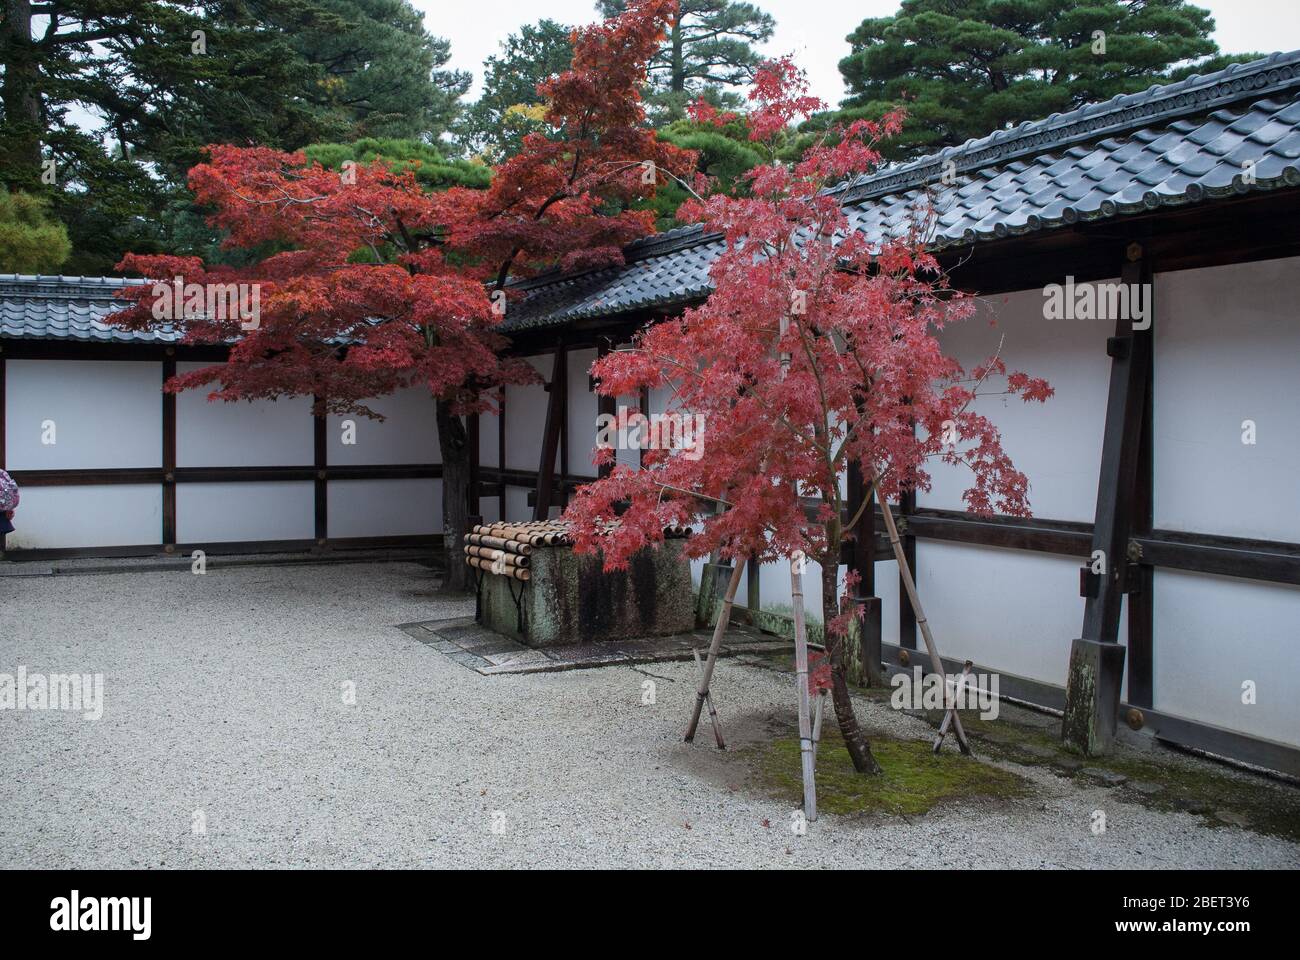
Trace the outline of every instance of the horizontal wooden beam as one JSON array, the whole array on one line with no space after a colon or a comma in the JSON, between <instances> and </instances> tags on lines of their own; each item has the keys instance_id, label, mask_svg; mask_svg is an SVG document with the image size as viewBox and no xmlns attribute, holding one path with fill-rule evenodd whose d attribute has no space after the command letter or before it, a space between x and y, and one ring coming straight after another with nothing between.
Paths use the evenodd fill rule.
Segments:
<instances>
[{"instance_id":1,"label":"horizontal wooden beam","mask_svg":"<svg viewBox=\"0 0 1300 960\"><path fill-rule=\"evenodd\" d=\"M1141 551L1141 562L1156 567L1279 583L1300 584L1300 544L1281 542L1250 540L1219 536L1186 534L1157 530L1150 536L1139 536L1132 540Z\"/></svg>"},{"instance_id":2,"label":"horizontal wooden beam","mask_svg":"<svg viewBox=\"0 0 1300 960\"><path fill-rule=\"evenodd\" d=\"M1210 724L1162 713L1145 706L1136 706L1142 715L1143 726L1140 732L1130 733L1120 724L1123 737L1153 736L1160 741L1294 776L1300 776L1300 747L1249 735ZM1064 706L1065 690L1060 686L995 670L986 666L974 665L974 673L998 673L999 697L1060 713ZM891 673L910 672L919 666L925 674L931 672L928 663L913 651L903 651L896 644L884 643L882 647L884 663ZM941 657L946 673L957 674L963 670L965 662ZM1118 714L1125 716L1132 705L1121 702ZM908 658L905 664L900 654L905 652Z\"/></svg>"},{"instance_id":3,"label":"horizontal wooden beam","mask_svg":"<svg viewBox=\"0 0 1300 960\"><path fill-rule=\"evenodd\" d=\"M1300 544L1158 530L1149 535L1132 538L1129 542L1141 550L1139 562L1149 566L1269 582L1300 584ZM1082 558L1090 556L1092 525L1078 522L998 517L977 517L950 511L922 510L905 518L906 531L919 538L1047 553Z\"/></svg>"},{"instance_id":4,"label":"horizontal wooden beam","mask_svg":"<svg viewBox=\"0 0 1300 960\"><path fill-rule=\"evenodd\" d=\"M921 538L1081 557L1089 557L1093 525L1088 523L999 517L981 517L955 512L931 510L919 510L907 516L904 527L911 535Z\"/></svg>"},{"instance_id":5,"label":"horizontal wooden beam","mask_svg":"<svg viewBox=\"0 0 1300 960\"><path fill-rule=\"evenodd\" d=\"M76 486L178 483L284 482L324 480L363 480L436 479L442 477L442 466L437 464L369 465L330 466L320 470L312 466L185 467L176 469L170 479L163 468L34 470L9 471L20 487Z\"/></svg>"},{"instance_id":6,"label":"horizontal wooden beam","mask_svg":"<svg viewBox=\"0 0 1300 960\"><path fill-rule=\"evenodd\" d=\"M435 553L442 543L442 534L400 536L337 538L323 546L313 539L265 541L238 541L207 543L200 542L176 544L170 552L163 544L126 545L105 547L68 548L38 548L7 551L6 559L18 562L41 562L64 559L99 558L129 558L152 557L177 559L189 556L195 550L203 550L208 556L307 553L317 556L354 550L405 549L428 547Z\"/></svg>"}]
</instances>

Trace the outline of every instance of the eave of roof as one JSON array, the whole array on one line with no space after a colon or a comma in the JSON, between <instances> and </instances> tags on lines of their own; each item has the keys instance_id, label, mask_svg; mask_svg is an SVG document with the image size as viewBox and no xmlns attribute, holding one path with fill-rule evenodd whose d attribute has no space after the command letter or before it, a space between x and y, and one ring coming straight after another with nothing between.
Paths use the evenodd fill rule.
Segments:
<instances>
[{"instance_id":1,"label":"eave of roof","mask_svg":"<svg viewBox=\"0 0 1300 960\"><path fill-rule=\"evenodd\" d=\"M127 306L115 296L122 288L148 282L141 279L129 278L0 274L0 338L20 340L53 340L147 344L174 343L181 339L171 324L145 331L127 331L103 323L104 317Z\"/></svg>"},{"instance_id":2,"label":"eave of roof","mask_svg":"<svg viewBox=\"0 0 1300 960\"><path fill-rule=\"evenodd\" d=\"M879 238L904 225L921 200L931 200L937 220L931 246L936 250L1019 235L1074 223L1128 215L1234 195L1300 185L1300 50L1258 60L1032 121L896 167L890 167L837 187L857 228ZM685 305L710 293L708 266L722 247L722 237L694 225L640 240L626 248L626 265L571 276L547 275L518 286L530 295L512 308L504 326L509 333L634 311Z\"/></svg>"}]
</instances>

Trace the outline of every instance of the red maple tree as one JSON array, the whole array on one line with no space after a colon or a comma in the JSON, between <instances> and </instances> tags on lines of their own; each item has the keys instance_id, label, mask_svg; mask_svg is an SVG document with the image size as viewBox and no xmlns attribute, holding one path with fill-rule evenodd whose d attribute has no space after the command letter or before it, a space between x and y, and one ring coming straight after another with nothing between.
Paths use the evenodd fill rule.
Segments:
<instances>
[{"instance_id":1,"label":"red maple tree","mask_svg":"<svg viewBox=\"0 0 1300 960\"><path fill-rule=\"evenodd\" d=\"M547 103L547 132L528 136L519 154L496 169L487 190L459 188L435 196L421 192L412 170L397 172L380 160L335 171L307 161L301 153L216 145L188 177L196 203L212 210L210 223L224 232L223 246L246 251L251 263L241 268L210 266L193 257L127 255L117 268L159 283L125 291L132 305L110 319L129 330L173 323L185 344L229 344L229 361L177 376L166 385L169 391L211 387L210 399L228 401L314 396L315 411L375 416L365 401L411 385L427 388L435 402L442 461L444 541L450 588L465 589L468 579L459 551L468 511L469 447L464 415L492 410L495 387L537 379L528 364L500 356L507 343L496 329L508 307L509 281L541 271L620 263L624 243L653 231L653 214L629 208L652 194L665 176L690 177L695 154L658 142L646 126L639 90L676 0L639 0L620 16L573 32L573 67L538 86ZM233 313L177 309L168 287L175 281L200 290L255 288L260 306L255 322Z\"/></svg>"},{"instance_id":2,"label":"red maple tree","mask_svg":"<svg viewBox=\"0 0 1300 960\"><path fill-rule=\"evenodd\" d=\"M647 450L643 471L617 467L609 477L581 489L565 516L576 524L578 550L603 550L607 568L621 568L633 553L662 539L665 526L694 523L701 532L687 541L690 554L773 562L803 555L820 563L831 685L837 721L858 772L879 771L854 714L846 680L843 641L856 610L841 595L838 571L845 532L853 527L841 482L852 462L883 498L929 485L928 460L969 466L974 479L964 498L972 512L1028 515L1027 481L1004 453L996 426L970 408L981 384L999 378L1005 391L1039 402L1052 393L1046 382L1007 371L998 357L969 372L942 351L937 333L972 313L972 301L950 287L924 241L931 215L922 209L891 237L871 239L853 230L837 193L826 188L877 167L879 141L898 132L902 111L830 131L796 163L766 162L748 173L749 198L715 196L690 204L684 214L725 235L725 249L711 269L714 291L705 304L642 332L631 349L608 355L593 368L603 395L624 396L646 388L670 388L669 412L704 416L703 450ZM775 155L775 143L790 123L819 109L799 70L786 58L766 64L757 74L748 121L752 139ZM622 511L622 523L606 537L601 522ZM596 463L613 462L613 450L597 450ZM857 575L850 573L843 587L851 597Z\"/></svg>"}]
</instances>

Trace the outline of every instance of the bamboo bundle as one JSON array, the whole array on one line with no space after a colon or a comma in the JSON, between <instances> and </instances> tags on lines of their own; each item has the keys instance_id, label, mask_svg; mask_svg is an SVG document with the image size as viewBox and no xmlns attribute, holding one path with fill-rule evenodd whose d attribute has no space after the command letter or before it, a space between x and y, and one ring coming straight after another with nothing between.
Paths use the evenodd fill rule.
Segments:
<instances>
[{"instance_id":1,"label":"bamboo bundle","mask_svg":"<svg viewBox=\"0 0 1300 960\"><path fill-rule=\"evenodd\" d=\"M531 555L533 548L532 544L478 533L465 534L465 541L469 545L494 549L525 556Z\"/></svg>"},{"instance_id":2,"label":"bamboo bundle","mask_svg":"<svg viewBox=\"0 0 1300 960\"><path fill-rule=\"evenodd\" d=\"M532 546L548 546L571 545L574 539L570 523L562 521L520 521L516 522L500 522L478 525L473 530L471 535ZM686 539L693 533L688 527L668 526L662 530L666 539ZM606 536L613 534L620 528L620 520L614 519L598 525L599 532Z\"/></svg>"},{"instance_id":3,"label":"bamboo bundle","mask_svg":"<svg viewBox=\"0 0 1300 960\"><path fill-rule=\"evenodd\" d=\"M524 568L530 566L532 560L529 556L511 553L486 547L472 546L467 546L463 549L466 555L490 561L500 560L505 565Z\"/></svg>"},{"instance_id":4,"label":"bamboo bundle","mask_svg":"<svg viewBox=\"0 0 1300 960\"><path fill-rule=\"evenodd\" d=\"M507 566L494 569L494 562L477 557L466 556L466 563L472 567L499 575L510 577L525 583L531 579L531 571L526 568Z\"/></svg>"}]
</instances>

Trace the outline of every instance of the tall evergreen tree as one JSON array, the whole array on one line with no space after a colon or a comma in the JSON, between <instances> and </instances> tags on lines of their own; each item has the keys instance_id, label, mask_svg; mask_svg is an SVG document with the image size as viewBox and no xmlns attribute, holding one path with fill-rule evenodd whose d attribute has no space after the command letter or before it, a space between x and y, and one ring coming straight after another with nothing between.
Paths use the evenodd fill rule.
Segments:
<instances>
[{"instance_id":1,"label":"tall evergreen tree","mask_svg":"<svg viewBox=\"0 0 1300 960\"><path fill-rule=\"evenodd\" d=\"M446 43L428 35L407 0L72 0L0 0L0 62L4 71L0 95L0 179L9 187L48 195L54 215L67 225L75 249L67 269L88 273L109 271L125 250L187 252L182 243L205 231L182 194L185 171L199 161L204 144L258 142L292 150L317 141L350 140L373 131L435 140L448 126L469 77L442 69L449 55Z\"/></svg>"},{"instance_id":2,"label":"tall evergreen tree","mask_svg":"<svg viewBox=\"0 0 1300 960\"><path fill-rule=\"evenodd\" d=\"M687 104L702 96L718 105L736 106L740 101L737 89L749 83L755 69L764 58L754 47L771 39L775 24L773 18L753 4L728 0L679 0L678 11L668 28L665 40L649 67L652 93L650 99L662 119L675 120L684 117ZM598 0L597 6L604 17L612 16L626 9L628 0Z\"/></svg>"},{"instance_id":3,"label":"tall evergreen tree","mask_svg":"<svg viewBox=\"0 0 1300 960\"><path fill-rule=\"evenodd\" d=\"M867 19L847 38L853 50L839 65L850 92L838 120L875 116L902 100L908 101L909 121L903 135L886 148L892 157L906 157L961 143L1007 125L1138 90L1196 69L1213 69L1232 58L1215 58L1219 48L1210 36L1215 24L1208 11L1179 0L1036 0L904 0L895 16Z\"/></svg>"},{"instance_id":4,"label":"tall evergreen tree","mask_svg":"<svg viewBox=\"0 0 1300 960\"><path fill-rule=\"evenodd\" d=\"M571 27L543 18L535 24L526 24L502 43L500 53L485 60L483 92L478 101L465 111L458 135L469 148L489 162L499 163L518 153L526 134L545 130L543 97L537 91L538 84L568 69L572 60Z\"/></svg>"}]
</instances>

